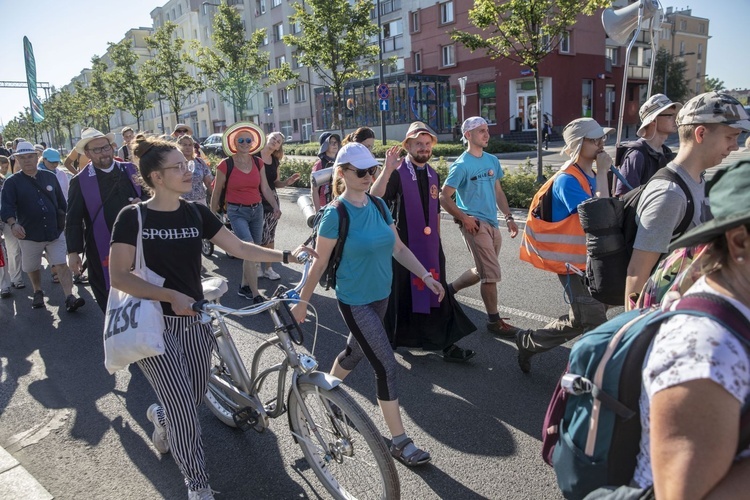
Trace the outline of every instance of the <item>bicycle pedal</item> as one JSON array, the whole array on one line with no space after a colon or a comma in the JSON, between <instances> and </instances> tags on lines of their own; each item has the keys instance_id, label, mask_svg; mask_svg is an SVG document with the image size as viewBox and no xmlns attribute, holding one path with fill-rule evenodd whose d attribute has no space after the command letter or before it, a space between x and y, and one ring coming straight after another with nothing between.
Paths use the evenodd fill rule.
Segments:
<instances>
[{"instance_id":1,"label":"bicycle pedal","mask_svg":"<svg viewBox=\"0 0 750 500\"><path fill-rule=\"evenodd\" d=\"M247 430L256 426L258 422L259 413L255 409L247 407L236 411L238 412L233 413L232 417L237 427L243 431L247 431Z\"/></svg>"}]
</instances>

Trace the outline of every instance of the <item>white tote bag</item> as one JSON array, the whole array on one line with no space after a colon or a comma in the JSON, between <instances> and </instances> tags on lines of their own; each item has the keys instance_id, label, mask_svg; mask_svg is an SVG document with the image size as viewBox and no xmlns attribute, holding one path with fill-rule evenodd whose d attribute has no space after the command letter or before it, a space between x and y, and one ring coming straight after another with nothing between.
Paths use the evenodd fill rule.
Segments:
<instances>
[{"instance_id":1,"label":"white tote bag","mask_svg":"<svg viewBox=\"0 0 750 500\"><path fill-rule=\"evenodd\" d=\"M160 302L136 297L111 286L106 309L104 331L105 368L112 374L134 362L144 358L162 354L165 352L163 333L165 326L163 311ZM138 236L134 269L132 273L154 285L162 286L165 279L146 267L143 255L141 205L137 208L138 226Z\"/></svg>"}]
</instances>

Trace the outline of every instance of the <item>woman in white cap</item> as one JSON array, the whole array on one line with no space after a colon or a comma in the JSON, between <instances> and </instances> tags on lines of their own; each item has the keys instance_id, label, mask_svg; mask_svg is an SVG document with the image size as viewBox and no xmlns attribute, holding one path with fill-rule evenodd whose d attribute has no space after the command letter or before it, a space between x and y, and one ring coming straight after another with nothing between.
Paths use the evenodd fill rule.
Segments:
<instances>
[{"instance_id":1,"label":"woman in white cap","mask_svg":"<svg viewBox=\"0 0 750 500\"><path fill-rule=\"evenodd\" d=\"M686 293L683 299L665 307L674 309L701 293L713 302L730 306L721 323L707 317L679 313L667 319L661 324L643 365L643 387L640 400L642 430L640 448L633 482L642 489L653 485L655 497L661 499L746 498L750 487L750 168L750 161L744 160L717 172L708 187L714 219L691 230L672 244L670 250L702 244L710 245L703 263L704 275Z\"/></svg>"},{"instance_id":2,"label":"woman in white cap","mask_svg":"<svg viewBox=\"0 0 750 500\"><path fill-rule=\"evenodd\" d=\"M334 194L338 200L329 204L320 223L316 247L319 257L314 260L309 277L301 293L301 301L291 309L298 322L303 322L306 316L307 304L333 252L339 236L339 202L349 217L349 225L342 256L336 275L335 289L341 313L350 331L346 348L337 356L330 373L343 380L365 356L375 371L377 400L392 436L391 455L409 467L426 464L431 458L429 453L416 447L404 430L398 400L396 382L398 366L383 323L391 291L392 273L391 256L417 276L421 277L425 285L442 300L444 289L399 239L391 216L381 199L367 194L379 163L362 143L349 143L339 151L334 168L334 180L342 179L343 183L334 182ZM338 192L338 186L343 185L343 192Z\"/></svg>"}]
</instances>

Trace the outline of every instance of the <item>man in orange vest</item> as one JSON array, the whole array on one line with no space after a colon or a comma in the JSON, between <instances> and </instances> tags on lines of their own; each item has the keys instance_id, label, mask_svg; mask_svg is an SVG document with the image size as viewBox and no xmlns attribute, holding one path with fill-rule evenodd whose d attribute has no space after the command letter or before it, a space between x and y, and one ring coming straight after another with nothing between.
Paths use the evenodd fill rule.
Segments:
<instances>
[{"instance_id":1,"label":"man in orange vest","mask_svg":"<svg viewBox=\"0 0 750 500\"><path fill-rule=\"evenodd\" d=\"M577 208L580 203L592 197L608 197L607 173L612 163L612 158L604 150L605 139L614 129L602 127L592 118L579 118L568 124L562 132L566 147L562 150L572 158L562 166L559 172L544 185L534 198L524 231L520 257L534 266L557 274L570 305L569 313L538 330L527 330L519 332L516 336L519 366L525 374L531 369L530 359L534 354L546 351L562 344L607 321L606 306L591 296L583 280L568 263L582 271L585 269L586 251L585 234L579 220ZM551 197L551 214L546 221L536 216L536 208L545 192Z\"/></svg>"}]
</instances>

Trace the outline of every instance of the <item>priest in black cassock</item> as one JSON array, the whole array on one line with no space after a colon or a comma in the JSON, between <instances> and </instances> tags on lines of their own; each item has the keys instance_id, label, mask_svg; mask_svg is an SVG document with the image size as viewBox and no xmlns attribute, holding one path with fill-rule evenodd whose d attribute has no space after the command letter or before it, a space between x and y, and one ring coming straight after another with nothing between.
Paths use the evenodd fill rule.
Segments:
<instances>
[{"instance_id":1,"label":"priest in black cassock","mask_svg":"<svg viewBox=\"0 0 750 500\"><path fill-rule=\"evenodd\" d=\"M448 291L445 273L445 258L439 236L440 220L439 187L441 183L437 173L428 163L438 137L422 122L414 122L410 126L401 146L395 146L388 150L383 171L371 188L371 194L382 197L391 207L399 236L435 279ZM420 347L426 350L442 350L444 360L452 362L466 362L475 355L474 351L458 347L455 342L476 330L475 326L465 314L452 294L447 294L441 303L425 286L420 277L413 275L393 259L393 285L384 326L394 347ZM407 157L400 158L401 147L407 152Z\"/></svg>"}]
</instances>

